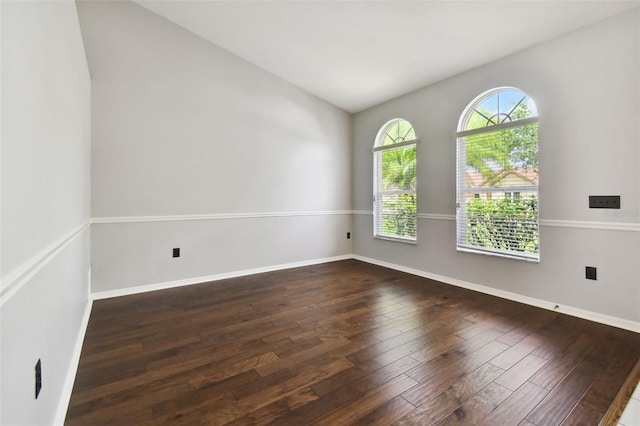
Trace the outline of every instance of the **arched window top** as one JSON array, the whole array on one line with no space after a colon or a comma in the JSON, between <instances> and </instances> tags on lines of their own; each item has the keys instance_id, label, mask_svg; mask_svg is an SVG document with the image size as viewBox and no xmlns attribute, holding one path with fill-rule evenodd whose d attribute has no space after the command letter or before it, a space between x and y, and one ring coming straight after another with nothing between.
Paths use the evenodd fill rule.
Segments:
<instances>
[{"instance_id":1,"label":"arched window top","mask_svg":"<svg viewBox=\"0 0 640 426\"><path fill-rule=\"evenodd\" d=\"M376 138L375 145L376 147L399 144L399 143L415 141L416 137L415 131L410 122L401 118L396 118L386 123L380 130Z\"/></svg>"},{"instance_id":2,"label":"arched window top","mask_svg":"<svg viewBox=\"0 0 640 426\"><path fill-rule=\"evenodd\" d=\"M483 93L477 97L469 104L460 118L458 126L459 132L505 124L521 120L534 118L538 116L537 109L535 103L528 94L521 90L513 87L499 87Z\"/></svg>"}]
</instances>

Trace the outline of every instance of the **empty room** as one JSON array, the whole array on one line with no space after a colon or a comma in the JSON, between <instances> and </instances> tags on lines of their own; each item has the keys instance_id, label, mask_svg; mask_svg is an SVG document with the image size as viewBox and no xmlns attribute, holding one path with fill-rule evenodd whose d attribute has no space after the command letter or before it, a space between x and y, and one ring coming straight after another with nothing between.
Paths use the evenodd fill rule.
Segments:
<instances>
[{"instance_id":1,"label":"empty room","mask_svg":"<svg viewBox=\"0 0 640 426\"><path fill-rule=\"evenodd\" d=\"M142 0L0 0L1 43L0 344L0 425L537 425L640 425L640 1Z\"/></svg>"}]
</instances>

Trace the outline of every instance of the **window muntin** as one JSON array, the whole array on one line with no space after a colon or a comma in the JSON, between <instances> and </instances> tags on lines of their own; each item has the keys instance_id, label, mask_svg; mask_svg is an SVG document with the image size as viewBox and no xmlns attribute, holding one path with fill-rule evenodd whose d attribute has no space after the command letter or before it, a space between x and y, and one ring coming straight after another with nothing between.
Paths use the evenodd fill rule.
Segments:
<instances>
[{"instance_id":1,"label":"window muntin","mask_svg":"<svg viewBox=\"0 0 640 426\"><path fill-rule=\"evenodd\" d=\"M505 87L491 90L477 97L464 111L459 122L457 136L457 250L497 255L507 257L539 261L538 192L539 173L538 154L538 113L534 102L527 94L516 88Z\"/></svg>"},{"instance_id":2,"label":"window muntin","mask_svg":"<svg viewBox=\"0 0 640 426\"><path fill-rule=\"evenodd\" d=\"M417 163L416 154L416 147L417 139L412 125L404 119L394 119L385 124L378 133L373 151L374 157L374 228L373 232L375 237L411 242L416 240L417 223L416 168Z\"/></svg>"},{"instance_id":3,"label":"window muntin","mask_svg":"<svg viewBox=\"0 0 640 426\"><path fill-rule=\"evenodd\" d=\"M457 131L471 130L493 126L508 123L515 121L538 116L537 109L534 102L526 93L514 88L499 88L487 92L481 95L472 102L467 108L461 117Z\"/></svg>"},{"instance_id":4,"label":"window muntin","mask_svg":"<svg viewBox=\"0 0 640 426\"><path fill-rule=\"evenodd\" d=\"M412 126L408 121L401 119L395 119L386 124L381 130L378 136L376 146L381 146L394 145L400 143L411 141L415 141L416 137L415 132Z\"/></svg>"}]
</instances>

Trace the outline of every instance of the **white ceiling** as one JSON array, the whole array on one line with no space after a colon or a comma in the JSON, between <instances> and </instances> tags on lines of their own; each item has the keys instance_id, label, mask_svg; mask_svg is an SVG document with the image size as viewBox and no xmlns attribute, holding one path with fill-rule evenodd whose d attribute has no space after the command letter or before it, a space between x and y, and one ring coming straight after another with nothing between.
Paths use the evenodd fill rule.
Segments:
<instances>
[{"instance_id":1,"label":"white ceiling","mask_svg":"<svg viewBox=\"0 0 640 426\"><path fill-rule=\"evenodd\" d=\"M347 111L356 112L432 83L630 9L640 7L640 1L539 1L473 1L332 1L326 0L304 1L279 1L257 0L250 1L134 0L140 5L315 95Z\"/></svg>"}]
</instances>

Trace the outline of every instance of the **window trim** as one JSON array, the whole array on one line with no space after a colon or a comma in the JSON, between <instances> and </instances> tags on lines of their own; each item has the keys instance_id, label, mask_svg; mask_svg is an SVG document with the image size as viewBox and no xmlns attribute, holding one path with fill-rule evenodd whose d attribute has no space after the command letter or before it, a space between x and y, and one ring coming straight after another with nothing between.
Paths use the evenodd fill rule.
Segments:
<instances>
[{"instance_id":1,"label":"window trim","mask_svg":"<svg viewBox=\"0 0 640 426\"><path fill-rule=\"evenodd\" d=\"M468 130L458 131L454 134L456 138L471 136L482 133L496 132L512 128L525 126L527 125L539 123L539 117L538 116L534 117L530 117L523 119L502 123L495 125Z\"/></svg>"},{"instance_id":2,"label":"window trim","mask_svg":"<svg viewBox=\"0 0 640 426\"><path fill-rule=\"evenodd\" d=\"M373 236L374 239L391 241L404 243L406 244L410 244L417 245L417 238L406 237L398 236L376 235Z\"/></svg>"},{"instance_id":3,"label":"window trim","mask_svg":"<svg viewBox=\"0 0 640 426\"><path fill-rule=\"evenodd\" d=\"M535 103L528 93L516 87L497 87L484 92L472 100L465 108L460 116L458 124L458 130L455 134L456 143L456 248L458 252L481 254L510 259L522 260L535 263L540 263L540 232L539 185L506 187L466 188L466 170L459 166L466 163L466 137L481 134L486 134L514 128L519 128L534 124L539 124L539 115L536 108L536 116L521 119L468 130L462 130L468 122L472 110L486 100L502 92L511 90L519 92L525 95ZM467 236L466 225L466 202L468 194L485 193L490 194L502 192L506 189L519 192L534 192L538 203L536 222L538 233L538 250L535 254L491 248L487 248L460 243L460 233L461 221L465 224L464 235ZM539 138L537 141L539 153ZM460 219L464 215L464 221Z\"/></svg>"},{"instance_id":4,"label":"window trim","mask_svg":"<svg viewBox=\"0 0 640 426\"><path fill-rule=\"evenodd\" d=\"M418 213L417 210L417 149L419 141L418 137L391 144L384 145L386 130L397 122L405 122L410 125L415 136L415 128L411 122L403 118L398 117L388 121L380 127L377 133L372 150L373 156L373 239L393 241L408 244L417 244ZM416 237L411 237L378 233L377 221L380 214L379 210L377 196L384 194L395 194L414 194L416 198L415 231ZM378 188L381 186L382 164L378 164L383 152L398 149L408 148L415 147L416 151L416 189L412 190L398 190L384 191Z\"/></svg>"},{"instance_id":5,"label":"window trim","mask_svg":"<svg viewBox=\"0 0 640 426\"><path fill-rule=\"evenodd\" d=\"M373 147L375 148L372 148L372 152L376 153L375 152L387 150L398 148L410 145L416 145L420 138L417 138L410 140L396 143L387 145L378 145Z\"/></svg>"}]
</instances>

